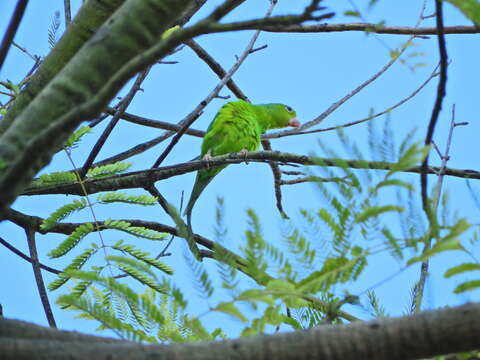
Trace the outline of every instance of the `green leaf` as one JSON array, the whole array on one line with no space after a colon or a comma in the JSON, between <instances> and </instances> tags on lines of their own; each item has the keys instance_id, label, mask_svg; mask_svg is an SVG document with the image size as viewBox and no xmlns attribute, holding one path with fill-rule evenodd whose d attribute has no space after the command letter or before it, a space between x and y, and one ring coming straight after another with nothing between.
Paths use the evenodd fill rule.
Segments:
<instances>
[{"instance_id":1,"label":"green leaf","mask_svg":"<svg viewBox=\"0 0 480 360\"><path fill-rule=\"evenodd\" d=\"M135 236L151 240L164 240L167 236L166 234L162 233L143 227L132 226L129 222L118 220L106 219L104 223L103 227L109 229L113 229L125 232Z\"/></svg>"},{"instance_id":2,"label":"green leaf","mask_svg":"<svg viewBox=\"0 0 480 360\"><path fill-rule=\"evenodd\" d=\"M476 0L444 0L450 3L456 7L468 18L477 25L480 25L480 2Z\"/></svg>"},{"instance_id":3,"label":"green leaf","mask_svg":"<svg viewBox=\"0 0 480 360\"><path fill-rule=\"evenodd\" d=\"M71 148L77 145L83 136L84 135L88 133L92 130L89 126L82 126L69 137L64 146L66 148Z\"/></svg>"},{"instance_id":4,"label":"green leaf","mask_svg":"<svg viewBox=\"0 0 480 360\"><path fill-rule=\"evenodd\" d=\"M407 266L411 265L418 262L422 262L442 252L448 251L459 250L464 250L463 246L460 243L460 239L455 238L445 241L437 242L433 247L423 252L423 254L419 256L411 258L407 263Z\"/></svg>"},{"instance_id":5,"label":"green leaf","mask_svg":"<svg viewBox=\"0 0 480 360\"><path fill-rule=\"evenodd\" d=\"M57 279L49 283L48 288L51 291L55 290L67 282L71 278L65 273L71 270L80 270L85 263L98 251L98 248L92 248L94 247L86 249L72 261L72 263L67 266L63 271L63 272L58 275Z\"/></svg>"},{"instance_id":6,"label":"green leaf","mask_svg":"<svg viewBox=\"0 0 480 360\"><path fill-rule=\"evenodd\" d=\"M461 293L474 290L480 287L480 280L472 280L463 283L459 285L454 289L454 293L458 294Z\"/></svg>"},{"instance_id":7,"label":"green leaf","mask_svg":"<svg viewBox=\"0 0 480 360\"><path fill-rule=\"evenodd\" d=\"M233 303L229 302L221 302L212 310L224 313L225 313L234 317L245 323L246 322L248 321L246 317L238 310Z\"/></svg>"},{"instance_id":8,"label":"green leaf","mask_svg":"<svg viewBox=\"0 0 480 360\"><path fill-rule=\"evenodd\" d=\"M132 204L142 205L149 206L157 204L157 198L152 196L143 194L144 195L134 195L121 192L110 192L101 194L96 198L99 203L105 204L117 202Z\"/></svg>"},{"instance_id":9,"label":"green leaf","mask_svg":"<svg viewBox=\"0 0 480 360\"><path fill-rule=\"evenodd\" d=\"M402 155L398 162L392 165L391 170L387 174L387 178L396 172L401 171L412 168L422 161L428 153L431 147L427 146L420 146L420 143L417 142L410 146Z\"/></svg>"},{"instance_id":10,"label":"green leaf","mask_svg":"<svg viewBox=\"0 0 480 360\"><path fill-rule=\"evenodd\" d=\"M66 238L58 247L50 251L48 254L51 258L57 258L63 256L76 246L80 241L82 239L90 233L94 231L94 225L91 223L85 223L78 226L71 235Z\"/></svg>"},{"instance_id":11,"label":"green leaf","mask_svg":"<svg viewBox=\"0 0 480 360\"><path fill-rule=\"evenodd\" d=\"M116 162L116 163L99 166L90 169L87 173L86 178L100 178L114 175L119 174L124 172L131 167L132 163L128 162Z\"/></svg>"},{"instance_id":12,"label":"green leaf","mask_svg":"<svg viewBox=\"0 0 480 360\"><path fill-rule=\"evenodd\" d=\"M84 197L79 200L75 200L72 202L64 205L53 212L48 218L44 219L40 227L43 230L48 230L54 226L58 222L62 220L68 216L72 213L84 209L87 205L87 201Z\"/></svg>"},{"instance_id":13,"label":"green leaf","mask_svg":"<svg viewBox=\"0 0 480 360\"><path fill-rule=\"evenodd\" d=\"M113 245L112 248L129 254L137 259L162 271L170 275L173 274L173 269L160 261L149 256L149 254L138 249L133 245L128 244L124 244L120 241Z\"/></svg>"},{"instance_id":14,"label":"green leaf","mask_svg":"<svg viewBox=\"0 0 480 360\"><path fill-rule=\"evenodd\" d=\"M377 190L383 187L392 186L404 187L406 189L410 191L414 191L415 189L413 185L407 182L403 181L399 179L388 179L380 182L376 185L375 189Z\"/></svg>"},{"instance_id":15,"label":"green leaf","mask_svg":"<svg viewBox=\"0 0 480 360\"><path fill-rule=\"evenodd\" d=\"M77 176L72 172L52 172L52 173L40 175L38 179L34 183L39 185L37 186L47 185L51 185L69 183L76 182L77 180Z\"/></svg>"},{"instance_id":16,"label":"green leaf","mask_svg":"<svg viewBox=\"0 0 480 360\"><path fill-rule=\"evenodd\" d=\"M398 206L390 205L386 205L384 206L373 206L369 207L362 212L357 215L356 220L357 223L361 223L366 221L373 217L377 217L382 214L388 212L403 212L405 208Z\"/></svg>"},{"instance_id":17,"label":"green leaf","mask_svg":"<svg viewBox=\"0 0 480 360\"><path fill-rule=\"evenodd\" d=\"M267 290L274 291L280 290L281 291L287 290L288 291L294 291L296 287L292 284L286 281L278 279L274 279L274 280L269 281L266 287Z\"/></svg>"},{"instance_id":18,"label":"green leaf","mask_svg":"<svg viewBox=\"0 0 480 360\"><path fill-rule=\"evenodd\" d=\"M480 264L476 263L465 263L451 268L446 271L444 275L445 278L448 278L452 276L471 271L475 271L480 270Z\"/></svg>"},{"instance_id":19,"label":"green leaf","mask_svg":"<svg viewBox=\"0 0 480 360\"><path fill-rule=\"evenodd\" d=\"M344 12L344 16L347 16L360 18L361 16L361 15L358 11L354 11L350 10Z\"/></svg>"},{"instance_id":20,"label":"green leaf","mask_svg":"<svg viewBox=\"0 0 480 360\"><path fill-rule=\"evenodd\" d=\"M270 305L274 305L274 300L271 296L271 295L262 290L258 289L251 289L243 292L239 295L236 298L237 301L260 301Z\"/></svg>"}]
</instances>

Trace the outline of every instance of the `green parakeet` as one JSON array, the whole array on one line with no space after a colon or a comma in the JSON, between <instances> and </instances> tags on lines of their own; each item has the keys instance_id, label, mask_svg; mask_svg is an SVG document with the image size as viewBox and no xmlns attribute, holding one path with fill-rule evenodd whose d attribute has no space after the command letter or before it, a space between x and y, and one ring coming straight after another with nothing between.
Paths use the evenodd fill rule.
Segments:
<instances>
[{"instance_id":1,"label":"green parakeet","mask_svg":"<svg viewBox=\"0 0 480 360\"><path fill-rule=\"evenodd\" d=\"M212 157L235 152L244 153L257 150L260 145L260 136L266 131L270 129L283 128L288 126L299 127L300 124L296 117L296 112L289 106L282 104L265 104L255 105L242 100L226 103L218 112L206 131L201 148L200 158L209 160ZM210 168L202 169L198 171L188 204L184 213L187 217L187 223L191 231L191 214L195 203L204 189L217 174L228 165L223 165Z\"/></svg>"}]
</instances>

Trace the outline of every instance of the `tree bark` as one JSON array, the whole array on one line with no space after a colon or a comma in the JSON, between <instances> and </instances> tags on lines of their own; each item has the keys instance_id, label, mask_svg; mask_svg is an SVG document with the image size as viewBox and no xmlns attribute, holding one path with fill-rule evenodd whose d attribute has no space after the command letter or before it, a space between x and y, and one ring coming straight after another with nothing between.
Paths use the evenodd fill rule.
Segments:
<instances>
[{"instance_id":1,"label":"tree bark","mask_svg":"<svg viewBox=\"0 0 480 360\"><path fill-rule=\"evenodd\" d=\"M23 359L36 360L85 359L94 360L114 359L118 360L189 359L288 359L356 360L360 359L379 360L396 360L417 359L458 352L470 351L480 348L480 303L472 303L453 308L447 308L399 318L387 318L369 322L346 325L327 325L308 330L214 342L162 345L140 345L135 343L121 342L108 343L100 337L98 341L67 332L63 332L46 329L42 332L37 331L34 338L25 336L14 329L18 327L26 327L25 323L6 319L0 319L0 353L2 360L19 360Z\"/></svg>"},{"instance_id":2,"label":"tree bark","mask_svg":"<svg viewBox=\"0 0 480 360\"><path fill-rule=\"evenodd\" d=\"M23 110L0 137L0 157L1 161L0 180L0 215L10 204L41 168L49 163L53 154L57 152L74 129L83 121L91 119L100 112L128 80L137 72L154 61L146 62L142 55L150 48L161 41L161 35L193 4L193 0L127 0L96 32L75 54L61 70ZM164 49L164 56L171 49Z\"/></svg>"}]
</instances>

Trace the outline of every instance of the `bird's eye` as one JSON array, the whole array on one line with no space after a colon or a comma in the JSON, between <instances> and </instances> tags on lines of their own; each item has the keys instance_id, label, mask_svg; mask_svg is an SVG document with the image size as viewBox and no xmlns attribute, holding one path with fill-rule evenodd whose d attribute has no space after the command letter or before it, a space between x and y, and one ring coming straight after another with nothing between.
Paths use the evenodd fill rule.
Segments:
<instances>
[{"instance_id":1,"label":"bird's eye","mask_svg":"<svg viewBox=\"0 0 480 360\"><path fill-rule=\"evenodd\" d=\"M285 105L285 109L289 112L293 112L293 109L289 106Z\"/></svg>"}]
</instances>

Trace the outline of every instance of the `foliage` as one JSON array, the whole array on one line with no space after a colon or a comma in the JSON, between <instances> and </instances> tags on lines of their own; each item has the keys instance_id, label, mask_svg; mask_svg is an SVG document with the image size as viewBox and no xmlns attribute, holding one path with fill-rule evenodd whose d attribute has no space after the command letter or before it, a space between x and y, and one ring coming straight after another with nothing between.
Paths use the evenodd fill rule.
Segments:
<instances>
[{"instance_id":1,"label":"foliage","mask_svg":"<svg viewBox=\"0 0 480 360\"><path fill-rule=\"evenodd\" d=\"M479 264L469 247L478 240L477 227L449 211L449 193L434 185L428 201L434 211L429 219L420 208L416 188L405 173L421 163L431 149L413 141L414 132L408 133L397 148L389 113L388 109L383 129L376 128L373 109L368 119L368 146L371 154L367 157L342 129L337 132L340 151L319 143L321 155L311 154L316 166L302 168L296 173L306 177L297 180L314 181L320 202L308 201L295 218L281 220L279 235L265 231L265 222L256 210L251 208L246 211L248 221L239 247L230 240L239 236L228 229L223 200L218 198L213 244L200 249L199 244L211 244L204 239L198 243L180 216L180 212L157 192L156 196L115 191L92 196L87 190L87 182L124 173L132 164L121 161L93 167L82 177L70 155L98 122L80 128L62 145L74 170L42 174L29 185L31 189L69 184L82 189L83 195L68 201L45 218L40 225L41 232L70 232L47 254L52 258L60 258L68 264L48 287L52 291L62 289L57 301L62 308L78 312L78 317L99 322L99 330L110 329L123 339L152 343L210 341L227 337L222 326L211 330L211 318L230 318L239 324L241 336L247 336L387 316L389 310L375 290L383 282L410 268L456 251L470 256L471 260L449 266L444 278L461 278L453 292L457 294L479 289ZM179 274L180 265L161 261L174 238L156 256L145 250L143 244L164 244L168 234L154 230L148 221L99 218L100 207L110 209L119 204L133 208L161 205L176 227L167 230L186 239L185 258L186 270L200 301L188 303L184 294L188 286ZM398 264L398 270L381 269L383 280L366 289L359 289L354 286L372 270L373 259L380 256L393 258ZM419 59L426 55L414 48L418 45L410 39L402 44L399 50L388 49L388 55L413 69L425 65ZM463 12L466 17L478 24L479 4L477 0L446 0ZM22 93L23 86L29 81L28 76L19 83L0 82L10 101L0 107L0 114L5 116L10 102ZM61 15L56 11L48 33L48 42L53 49L57 41ZM192 29L176 25L159 36L164 44ZM412 304L407 311L415 311L423 294L420 282L415 282L411 289ZM78 223L63 222L86 210L91 220ZM350 2L353 8L343 14L366 22L365 15ZM383 19L365 30L366 35L384 27L386 23ZM368 158L384 166L382 170L367 169L371 162ZM467 182L473 200L480 204L475 189ZM362 170L355 169L348 157L364 165ZM370 11L380 0L370 0L366 7ZM209 263L203 259L213 259L215 266ZM0 158L0 168L6 166ZM197 310L203 304L206 311Z\"/></svg>"},{"instance_id":2,"label":"foliage","mask_svg":"<svg viewBox=\"0 0 480 360\"><path fill-rule=\"evenodd\" d=\"M372 316L385 316L386 310L372 289L363 296L348 293L348 286L358 280L368 267L370 257L385 253L395 258L404 269L446 251L465 250L460 244L460 236L470 228L464 219L452 220L446 216L438 223L439 231L432 247L418 253L429 235L429 225L417 223L422 217L412 217L416 212L412 195L414 187L399 176L401 172L419 163L424 157L428 149L406 139L396 150L387 118L384 130L380 134L372 124L369 129L369 143L373 159L380 161L395 161L389 171L353 170L335 151L320 144L322 151L335 161L335 168L320 166L320 175L307 168L312 179L334 179L330 182L319 181L314 183L322 200L320 209L303 209L299 212L304 223L296 224L291 220L282 220L282 242L274 241L264 234L260 218L253 209L247 209L248 223L240 249L240 257L223 248L227 236L224 202L218 198L215 230L217 246L213 255L217 264L217 274L189 253L185 257L197 294L209 305L205 315L214 313L226 315L244 324L241 334L245 336L268 332L283 325L293 329L309 328L324 323L344 322L355 318L342 308L347 305L365 309ZM81 317L98 320L103 328L111 328L124 338L150 342L209 340L225 336L221 330L207 331L199 318L187 314L187 304L179 287L165 278L159 282L155 270L171 275L174 270L137 247L121 240L110 246L93 244L73 260L49 287L54 290L73 278L78 280L70 294L59 297L59 303L80 312ZM116 192L98 195L96 204L110 204L121 202L144 206L153 205L156 199ZM120 220L107 220L96 230L113 229L151 240L165 238L162 234L150 233L149 229L140 229ZM91 225L83 224L50 254L61 257L77 245L80 239L96 229ZM93 267L91 272L80 272L85 263L102 248L120 252L121 256L105 255L106 266ZM51 227L59 220L87 206L86 202L77 200L56 211L45 223ZM101 275L108 267L115 268L147 289L141 294L125 283ZM338 138L346 153L360 159L365 158L356 144L352 143L343 131L338 131ZM475 265L464 264L449 271L446 276L478 269ZM256 281L256 286L250 286L239 277L241 271ZM390 220L397 215L404 230L402 236ZM170 210L180 227L185 225L174 207L170 205ZM473 282L461 285L459 292L478 285ZM222 291L214 285L218 279L222 282ZM179 235L187 237L188 233L185 228ZM411 256L405 257L407 249L412 249Z\"/></svg>"}]
</instances>

